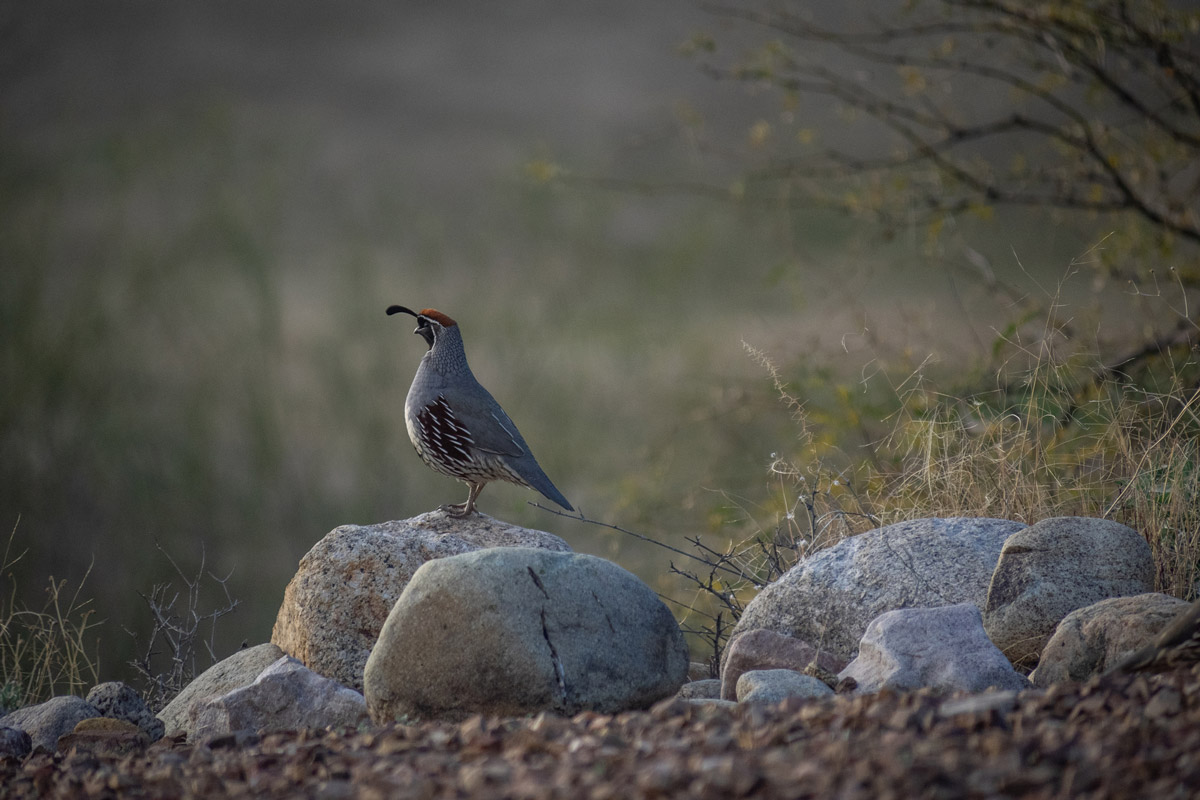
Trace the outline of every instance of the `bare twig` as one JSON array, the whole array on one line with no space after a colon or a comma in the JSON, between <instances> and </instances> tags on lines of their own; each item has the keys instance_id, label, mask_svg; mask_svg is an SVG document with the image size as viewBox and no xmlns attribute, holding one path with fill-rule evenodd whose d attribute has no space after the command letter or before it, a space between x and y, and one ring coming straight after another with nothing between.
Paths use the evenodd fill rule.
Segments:
<instances>
[{"instance_id":1,"label":"bare twig","mask_svg":"<svg viewBox=\"0 0 1200 800\"><path fill-rule=\"evenodd\" d=\"M219 577L206 570L206 553L202 547L200 563L193 577L185 574L172 557L156 542L157 548L169 562L186 588L182 607L178 607L182 594L169 583L154 585L148 595L139 593L148 606L153 618L153 626L143 651L131 664L146 684L145 697L147 704L157 711L189 683L198 671L198 647L202 647L210 664L216 662L215 635L217 620L235 610L240 603L230 595L227 583L231 575ZM221 605L206 613L200 611L200 588L206 576L216 583L224 597ZM162 657L166 659L165 667L160 665ZM136 634L126 631L137 640Z\"/></svg>"}]
</instances>

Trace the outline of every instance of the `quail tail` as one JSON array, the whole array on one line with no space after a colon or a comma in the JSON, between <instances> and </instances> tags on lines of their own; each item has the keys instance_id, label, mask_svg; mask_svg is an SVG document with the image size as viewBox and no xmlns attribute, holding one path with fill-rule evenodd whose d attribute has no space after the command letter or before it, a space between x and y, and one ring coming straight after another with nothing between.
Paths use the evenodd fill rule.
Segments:
<instances>
[{"instance_id":1,"label":"quail tail","mask_svg":"<svg viewBox=\"0 0 1200 800\"><path fill-rule=\"evenodd\" d=\"M545 474L535 462L531 465L522 464L520 471L521 475L529 486L568 511L576 511L573 507Z\"/></svg>"}]
</instances>

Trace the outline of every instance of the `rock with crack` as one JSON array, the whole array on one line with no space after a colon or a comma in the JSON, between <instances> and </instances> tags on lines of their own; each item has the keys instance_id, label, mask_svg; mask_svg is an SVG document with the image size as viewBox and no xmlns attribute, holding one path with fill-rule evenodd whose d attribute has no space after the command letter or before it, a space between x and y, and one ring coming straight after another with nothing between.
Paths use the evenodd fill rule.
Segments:
<instances>
[{"instance_id":1,"label":"rock with crack","mask_svg":"<svg viewBox=\"0 0 1200 800\"><path fill-rule=\"evenodd\" d=\"M530 548L494 548L430 561L418 569L390 613L366 665L363 684L371 718L381 724L404 718L460 720L474 713L489 715L522 715L547 710L569 715L585 710L607 713L646 707L678 690L686 678L689 654L676 621L654 592L636 577L612 563L592 556Z\"/></svg>"},{"instance_id":2,"label":"rock with crack","mask_svg":"<svg viewBox=\"0 0 1200 800\"><path fill-rule=\"evenodd\" d=\"M969 602L982 610L986 602L989 583L1004 543L1010 535L1026 527L1023 523L989 518L928 518L901 522L848 538L801 561L776 581L766 587L747 605L734 630L725 653L729 654L740 636L756 629L767 629L811 644L822 652L846 661L853 658L869 623L884 612L902 608L943 606Z\"/></svg>"},{"instance_id":3,"label":"rock with crack","mask_svg":"<svg viewBox=\"0 0 1200 800\"><path fill-rule=\"evenodd\" d=\"M480 514L457 520L438 510L404 520L364 526L344 525L328 533L301 560L298 571L286 588L270 640L284 652L298 659L310 669L361 693L364 664L392 607L415 571L427 561L492 547L536 547L559 552L571 552L567 542L550 533L519 527Z\"/></svg>"}]
</instances>

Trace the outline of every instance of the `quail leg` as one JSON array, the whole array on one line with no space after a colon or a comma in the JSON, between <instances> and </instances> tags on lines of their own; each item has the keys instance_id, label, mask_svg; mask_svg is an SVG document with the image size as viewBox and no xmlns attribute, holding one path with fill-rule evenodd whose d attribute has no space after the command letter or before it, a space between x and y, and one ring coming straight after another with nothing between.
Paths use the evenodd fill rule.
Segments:
<instances>
[{"instance_id":1,"label":"quail leg","mask_svg":"<svg viewBox=\"0 0 1200 800\"><path fill-rule=\"evenodd\" d=\"M485 484L481 483L469 483L469 497L464 503L456 504L449 504L441 506L441 510L446 511L449 516L455 518L461 518L469 516L474 513L478 513L475 508L475 503Z\"/></svg>"}]
</instances>

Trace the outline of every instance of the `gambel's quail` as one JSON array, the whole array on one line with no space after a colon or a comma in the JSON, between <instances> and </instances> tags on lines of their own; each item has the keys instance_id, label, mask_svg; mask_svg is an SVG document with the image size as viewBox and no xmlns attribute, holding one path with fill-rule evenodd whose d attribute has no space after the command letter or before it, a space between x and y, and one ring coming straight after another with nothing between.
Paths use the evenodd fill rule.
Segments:
<instances>
[{"instance_id":1,"label":"gambel's quail","mask_svg":"<svg viewBox=\"0 0 1200 800\"><path fill-rule=\"evenodd\" d=\"M442 506L451 516L464 517L474 513L477 497L488 482L501 480L532 488L569 511L574 509L543 472L514 423L486 389L476 380L468 364L459 327L453 319L433 308L415 312L400 305L391 305L386 314L405 313L417 317L415 332L424 338L429 348L420 363L405 402L405 419L409 436L419 456L433 470L466 483L470 490L465 503Z\"/></svg>"}]
</instances>

